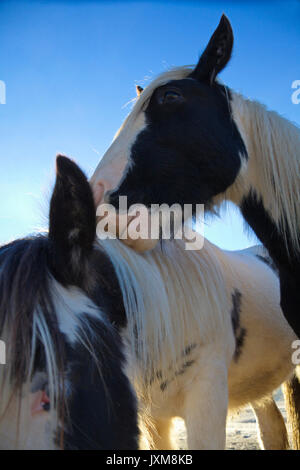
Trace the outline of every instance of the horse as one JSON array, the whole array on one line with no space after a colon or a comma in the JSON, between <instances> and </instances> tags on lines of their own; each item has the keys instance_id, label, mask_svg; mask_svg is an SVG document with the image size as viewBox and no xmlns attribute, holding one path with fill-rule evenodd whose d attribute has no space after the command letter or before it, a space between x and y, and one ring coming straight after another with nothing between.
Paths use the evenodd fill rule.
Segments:
<instances>
[{"instance_id":1,"label":"horse","mask_svg":"<svg viewBox=\"0 0 300 470\"><path fill-rule=\"evenodd\" d=\"M293 445L297 450L300 445L299 409L300 393L291 357L291 346L297 338L283 316L279 304L279 282L269 257L262 250L261 246L246 252L226 252L206 241L202 250L195 252L186 251L181 240L167 241L148 252L139 254L118 240L105 240L100 242L109 254L124 290L123 297L128 304L126 311L132 312L125 335L129 351L128 374L138 395L141 436L141 448L167 450L179 448L172 436L172 419L180 416L186 424L188 449L224 449L225 445L227 414L235 412L247 404L252 404L259 427L260 445L262 449L287 449L289 444L284 421L272 397L272 392L283 383L288 415L293 428ZM131 276L135 287L130 294L128 280ZM137 306L132 308L137 299Z\"/></svg>"},{"instance_id":2,"label":"horse","mask_svg":"<svg viewBox=\"0 0 300 470\"><path fill-rule=\"evenodd\" d=\"M296 333L300 338L300 317L299 313L300 295L299 285L300 281L300 134L299 127L257 102L245 98L219 81L217 77L230 60L233 44L233 32L229 21L224 15L195 67L179 67L161 74L144 89L138 88L138 99L91 178L96 204L102 202L105 194L105 201L119 208L119 196L127 196L128 205L139 203L149 207L153 204L190 204L203 203L208 212L216 207L223 201L232 201L238 206L244 218L270 254L279 271L282 311ZM154 240L131 240L126 241L141 251L156 245Z\"/></svg>"},{"instance_id":3,"label":"horse","mask_svg":"<svg viewBox=\"0 0 300 470\"><path fill-rule=\"evenodd\" d=\"M57 176L50 207L49 234L41 234L14 241L0 248L0 338L6 343L6 365L0 365L0 449L88 449L106 450L137 449L139 437L136 396L129 380L124 371L126 364L125 352L120 332L126 321L121 294L112 265L104 254L94 248L95 216L94 205L89 186L78 167L70 161L62 157L57 160Z\"/></svg>"}]
</instances>

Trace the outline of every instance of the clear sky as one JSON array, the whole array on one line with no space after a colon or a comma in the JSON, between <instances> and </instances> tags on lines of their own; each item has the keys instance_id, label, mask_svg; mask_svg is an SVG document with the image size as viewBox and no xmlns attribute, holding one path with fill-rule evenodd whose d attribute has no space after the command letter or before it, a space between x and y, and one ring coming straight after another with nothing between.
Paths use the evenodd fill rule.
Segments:
<instances>
[{"instance_id":1,"label":"clear sky","mask_svg":"<svg viewBox=\"0 0 300 470\"><path fill-rule=\"evenodd\" d=\"M291 104L292 82L300 78L300 1L295 1L184 1L29 1L12 1L0 0L0 79L6 83L6 104L0 104L0 243L31 232L47 223L48 200L53 181L55 154L62 153L73 157L90 176L131 106L124 107L135 95L135 84L145 85L149 79L170 66L195 63L220 19L222 12L226 13L232 23L235 39L233 58L221 77L225 83L249 97L257 99L293 121L300 123L300 105ZM255 242L244 233L241 217L232 208L222 219L209 222L205 232L208 238L222 247L230 249L243 248Z\"/></svg>"}]
</instances>

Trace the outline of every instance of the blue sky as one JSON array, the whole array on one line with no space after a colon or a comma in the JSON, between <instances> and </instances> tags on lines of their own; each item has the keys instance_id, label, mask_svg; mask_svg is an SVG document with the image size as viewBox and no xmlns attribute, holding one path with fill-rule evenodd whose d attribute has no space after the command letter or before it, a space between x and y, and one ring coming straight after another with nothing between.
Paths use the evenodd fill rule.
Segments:
<instances>
[{"instance_id":1,"label":"blue sky","mask_svg":"<svg viewBox=\"0 0 300 470\"><path fill-rule=\"evenodd\" d=\"M90 176L110 142L115 132L131 108L123 106L135 96L135 84L145 85L147 80L170 66L195 63L217 24L222 13L226 13L232 23L235 36L235 46L232 60L221 76L225 83L249 97L259 100L295 122L300 123L300 105L291 104L292 82L300 77L300 1L246 1L216 2L195 1L92 1L11 1L1 0L0 5L0 78L6 85L6 104L0 104L0 244L46 225L49 197L54 178L55 155L60 152L73 157ZM207 238L227 249L243 248L256 241L244 233L241 217L231 208L221 219L209 222L205 232Z\"/></svg>"}]
</instances>

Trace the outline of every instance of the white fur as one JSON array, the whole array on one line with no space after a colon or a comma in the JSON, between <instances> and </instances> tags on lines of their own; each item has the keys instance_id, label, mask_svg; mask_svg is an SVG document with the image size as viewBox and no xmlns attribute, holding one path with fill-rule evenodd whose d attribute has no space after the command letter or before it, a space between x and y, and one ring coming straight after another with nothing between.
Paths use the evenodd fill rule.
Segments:
<instances>
[{"instance_id":1,"label":"white fur","mask_svg":"<svg viewBox=\"0 0 300 470\"><path fill-rule=\"evenodd\" d=\"M18 394L11 397L10 385L4 373L4 369L0 369L0 388L1 392L0 411L0 449L30 449L49 450L58 448L53 441L53 435L58 423L56 400L58 395L57 370L53 345L42 310L38 307L35 312L33 318L32 354L27 383L23 385L20 398ZM100 362L103 358L96 357L91 343L86 333L89 326L86 320L85 315L94 317L103 322L108 322L99 308L76 287L65 288L51 277L50 279L52 298L59 325L60 330L75 349L80 344L84 346L98 366L99 373L101 370ZM31 415L31 407L35 397L35 393L31 393L31 384L29 379L33 368L34 353L37 335L41 340L45 352L48 381L49 395L51 405L50 412L41 412L36 415Z\"/></svg>"},{"instance_id":2,"label":"white fur","mask_svg":"<svg viewBox=\"0 0 300 470\"><path fill-rule=\"evenodd\" d=\"M123 294L128 316L128 327L124 333L129 359L128 373L134 383L140 402L141 427L144 431L144 447L173 448L169 433L172 417L181 416L187 424L188 443L189 449L219 449L224 447L227 409L234 410L249 403L258 408L266 398L293 373L294 367L291 361L291 343L296 338L283 316L279 304L279 284L276 276L270 268L255 257L255 252L225 252L206 241L202 251L192 253L185 251L182 242L165 243L163 251L157 248L153 251L139 256L118 241L107 241L102 245L109 254L115 266ZM234 359L235 344L231 322L232 294L236 288L242 293L240 321L242 327L246 329L246 337L239 360ZM264 446L276 446L275 432L268 435ZM271 407L266 406L265 421L268 415L278 421ZM182 354L187 345L196 345L185 359ZM180 375L184 361L195 361ZM160 390L161 383L168 381L164 391Z\"/></svg>"},{"instance_id":3,"label":"white fur","mask_svg":"<svg viewBox=\"0 0 300 470\"><path fill-rule=\"evenodd\" d=\"M83 314L96 318L104 323L107 321L105 317L98 307L87 297L83 293L80 289L74 286L67 288L64 287L53 279L52 280L52 288L55 311L56 311L59 324L60 331L65 334L71 344L76 343L80 337L80 332L84 323L84 319Z\"/></svg>"},{"instance_id":4,"label":"white fur","mask_svg":"<svg viewBox=\"0 0 300 470\"><path fill-rule=\"evenodd\" d=\"M255 402L252 406L257 420L257 428L259 439L260 447L265 450L285 450L289 448L289 443L287 431L285 424L284 419L273 398L270 396L256 404Z\"/></svg>"},{"instance_id":5,"label":"white fur","mask_svg":"<svg viewBox=\"0 0 300 470\"><path fill-rule=\"evenodd\" d=\"M28 384L23 387L23 391L21 401L17 395L13 397L5 414L1 419L0 426L0 450L52 450L56 449L52 436L53 426L52 418L47 412L41 413L33 417L30 412L34 395L29 392L30 385ZM4 391L1 395L2 406L7 395Z\"/></svg>"},{"instance_id":6,"label":"white fur","mask_svg":"<svg viewBox=\"0 0 300 470\"><path fill-rule=\"evenodd\" d=\"M91 185L95 188L101 183L103 186L103 192L100 197L101 198L95 202L98 204L102 201L102 197L106 191L118 188L122 181L124 179L131 164L130 158L131 148L136 139L137 135L146 127L145 117L143 112L138 115L134 115L130 114L124 122L122 126L117 133L112 143L100 161L91 179Z\"/></svg>"}]
</instances>

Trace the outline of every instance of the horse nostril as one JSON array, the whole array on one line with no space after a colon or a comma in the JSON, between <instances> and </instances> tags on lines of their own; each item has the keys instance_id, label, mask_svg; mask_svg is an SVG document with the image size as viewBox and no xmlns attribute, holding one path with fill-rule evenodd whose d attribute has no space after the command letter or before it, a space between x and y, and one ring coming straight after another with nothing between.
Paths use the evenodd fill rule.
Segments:
<instances>
[{"instance_id":1,"label":"horse nostril","mask_svg":"<svg viewBox=\"0 0 300 470\"><path fill-rule=\"evenodd\" d=\"M95 183L91 183L94 197L95 205L98 206L98 205L104 203L102 202L106 202L105 197L106 193L111 189L111 185L109 181L102 179Z\"/></svg>"},{"instance_id":2,"label":"horse nostril","mask_svg":"<svg viewBox=\"0 0 300 470\"><path fill-rule=\"evenodd\" d=\"M110 197L113 192L113 190L109 190L105 192L104 197L104 202L108 204L110 203Z\"/></svg>"},{"instance_id":3,"label":"horse nostril","mask_svg":"<svg viewBox=\"0 0 300 470\"><path fill-rule=\"evenodd\" d=\"M102 202L104 191L104 185L100 182L92 186L93 194L96 207L97 206Z\"/></svg>"}]
</instances>

